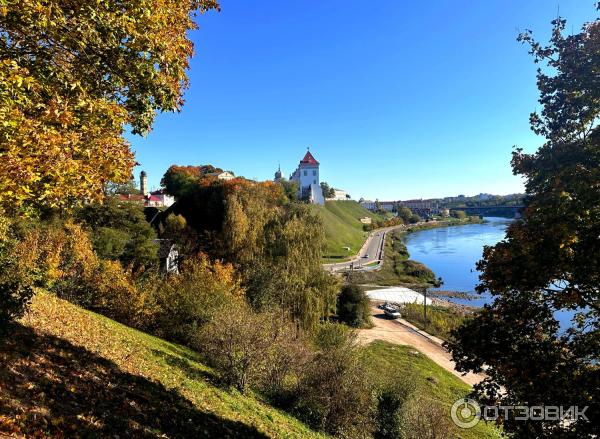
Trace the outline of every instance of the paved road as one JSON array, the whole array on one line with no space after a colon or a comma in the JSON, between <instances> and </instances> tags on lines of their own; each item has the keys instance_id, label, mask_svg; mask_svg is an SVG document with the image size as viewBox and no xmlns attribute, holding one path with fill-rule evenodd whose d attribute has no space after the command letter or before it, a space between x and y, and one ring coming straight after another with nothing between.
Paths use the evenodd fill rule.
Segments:
<instances>
[{"instance_id":1,"label":"paved road","mask_svg":"<svg viewBox=\"0 0 600 439\"><path fill-rule=\"evenodd\" d=\"M348 270L352 263L355 269L367 269L366 265L381 261L383 256L383 246L386 233L394 229L404 227L403 225L399 225L375 230L376 231L371 232L357 256L349 261L339 263L323 264L323 266L326 270L333 271Z\"/></svg>"},{"instance_id":2,"label":"paved road","mask_svg":"<svg viewBox=\"0 0 600 439\"><path fill-rule=\"evenodd\" d=\"M424 334L408 322L401 319L393 320L387 319L381 310L374 306L370 309L373 317L372 320L375 326L370 329L364 329L359 331L359 339L364 343L368 343L375 340L382 340L397 344L413 346L440 366L453 374L469 385L473 385L483 380L484 375L470 373L464 376L454 369L454 364L449 353L441 346L442 341L428 334Z\"/></svg>"}]
</instances>

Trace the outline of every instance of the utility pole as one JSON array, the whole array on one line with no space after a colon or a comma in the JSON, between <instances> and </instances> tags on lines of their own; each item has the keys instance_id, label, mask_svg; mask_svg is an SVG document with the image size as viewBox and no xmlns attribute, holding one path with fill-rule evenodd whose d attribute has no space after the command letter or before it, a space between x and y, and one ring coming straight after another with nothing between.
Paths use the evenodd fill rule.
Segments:
<instances>
[{"instance_id":1,"label":"utility pole","mask_svg":"<svg viewBox=\"0 0 600 439\"><path fill-rule=\"evenodd\" d=\"M426 329L427 327L427 287L425 287L424 292L424 325Z\"/></svg>"}]
</instances>

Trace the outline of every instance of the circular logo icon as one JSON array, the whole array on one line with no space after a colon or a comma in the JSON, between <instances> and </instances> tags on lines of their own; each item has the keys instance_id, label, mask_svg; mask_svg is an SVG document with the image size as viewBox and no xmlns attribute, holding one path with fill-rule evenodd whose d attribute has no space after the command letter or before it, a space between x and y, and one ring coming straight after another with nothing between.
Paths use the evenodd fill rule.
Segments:
<instances>
[{"instance_id":1,"label":"circular logo icon","mask_svg":"<svg viewBox=\"0 0 600 439\"><path fill-rule=\"evenodd\" d=\"M481 418L481 409L479 405L475 400L468 398L464 398L456 401L451 408L451 417L456 426L463 429L471 428L478 424Z\"/></svg>"}]
</instances>

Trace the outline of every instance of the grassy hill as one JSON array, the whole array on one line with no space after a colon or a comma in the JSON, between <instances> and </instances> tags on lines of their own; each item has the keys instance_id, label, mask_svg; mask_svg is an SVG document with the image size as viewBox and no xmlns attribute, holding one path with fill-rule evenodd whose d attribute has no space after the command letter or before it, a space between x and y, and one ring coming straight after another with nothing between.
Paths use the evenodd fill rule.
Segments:
<instances>
[{"instance_id":1,"label":"grassy hill","mask_svg":"<svg viewBox=\"0 0 600 439\"><path fill-rule=\"evenodd\" d=\"M203 365L201 357L189 349L146 334L42 292L35 295L30 312L17 327L16 333L0 343L0 364L9 366L0 368L0 434L18 437L168 437L175 438L198 437L234 437L321 438L326 436L313 431L294 417L271 406L257 395L250 393L243 395L236 391L219 386L216 372ZM468 386L412 348L378 341L367 346L365 360L377 373L402 369L416 378L421 394L437 399L448 406L468 392ZM497 437L497 429L482 424L473 429L461 432L459 438L468 439Z\"/></svg>"},{"instance_id":2,"label":"grassy hill","mask_svg":"<svg viewBox=\"0 0 600 439\"><path fill-rule=\"evenodd\" d=\"M186 348L143 333L44 293L40 293L34 298L31 311L23 320L16 333L0 344L0 364L11 366L0 368L0 434L13 434L19 437L114 437L229 437L325 437L311 430L295 418L270 406L251 394L245 395L218 386L215 373L203 364L197 353Z\"/></svg>"},{"instance_id":3,"label":"grassy hill","mask_svg":"<svg viewBox=\"0 0 600 439\"><path fill-rule=\"evenodd\" d=\"M420 395L436 400L445 408L445 412L450 416L450 408L455 401L466 396L470 392L470 387L453 374L441 368L430 359L410 346L398 345L378 340L368 344L365 355L365 362L378 372L380 376L400 370L405 374L413 379ZM471 429L455 429L452 437L458 439L501 439L500 430L492 423L481 422Z\"/></svg>"},{"instance_id":4,"label":"grassy hill","mask_svg":"<svg viewBox=\"0 0 600 439\"><path fill-rule=\"evenodd\" d=\"M371 212L365 209L357 201L326 201L325 206L311 205L323 220L326 238L326 246L324 254L324 258L334 260L354 255L358 252L368 235L363 229L363 225L360 221L360 218L369 217L373 219L383 219L380 215ZM345 250L344 247L350 247L350 251Z\"/></svg>"}]
</instances>

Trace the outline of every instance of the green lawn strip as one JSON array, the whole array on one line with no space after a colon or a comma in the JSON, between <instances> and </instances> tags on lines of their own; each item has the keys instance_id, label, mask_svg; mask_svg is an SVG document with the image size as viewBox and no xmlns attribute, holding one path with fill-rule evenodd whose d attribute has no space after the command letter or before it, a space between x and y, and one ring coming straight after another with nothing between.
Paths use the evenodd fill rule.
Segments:
<instances>
[{"instance_id":1,"label":"green lawn strip","mask_svg":"<svg viewBox=\"0 0 600 439\"><path fill-rule=\"evenodd\" d=\"M470 387L453 374L445 370L411 346L397 345L378 340L371 343L366 347L364 359L367 365L380 375L396 373L400 370L405 371L417 381L417 392L435 399L448 408L448 416L450 416L450 408L455 401L469 393ZM472 429L457 429L457 438L464 439L473 439L500 438L500 432L495 426L482 421Z\"/></svg>"}]
</instances>

